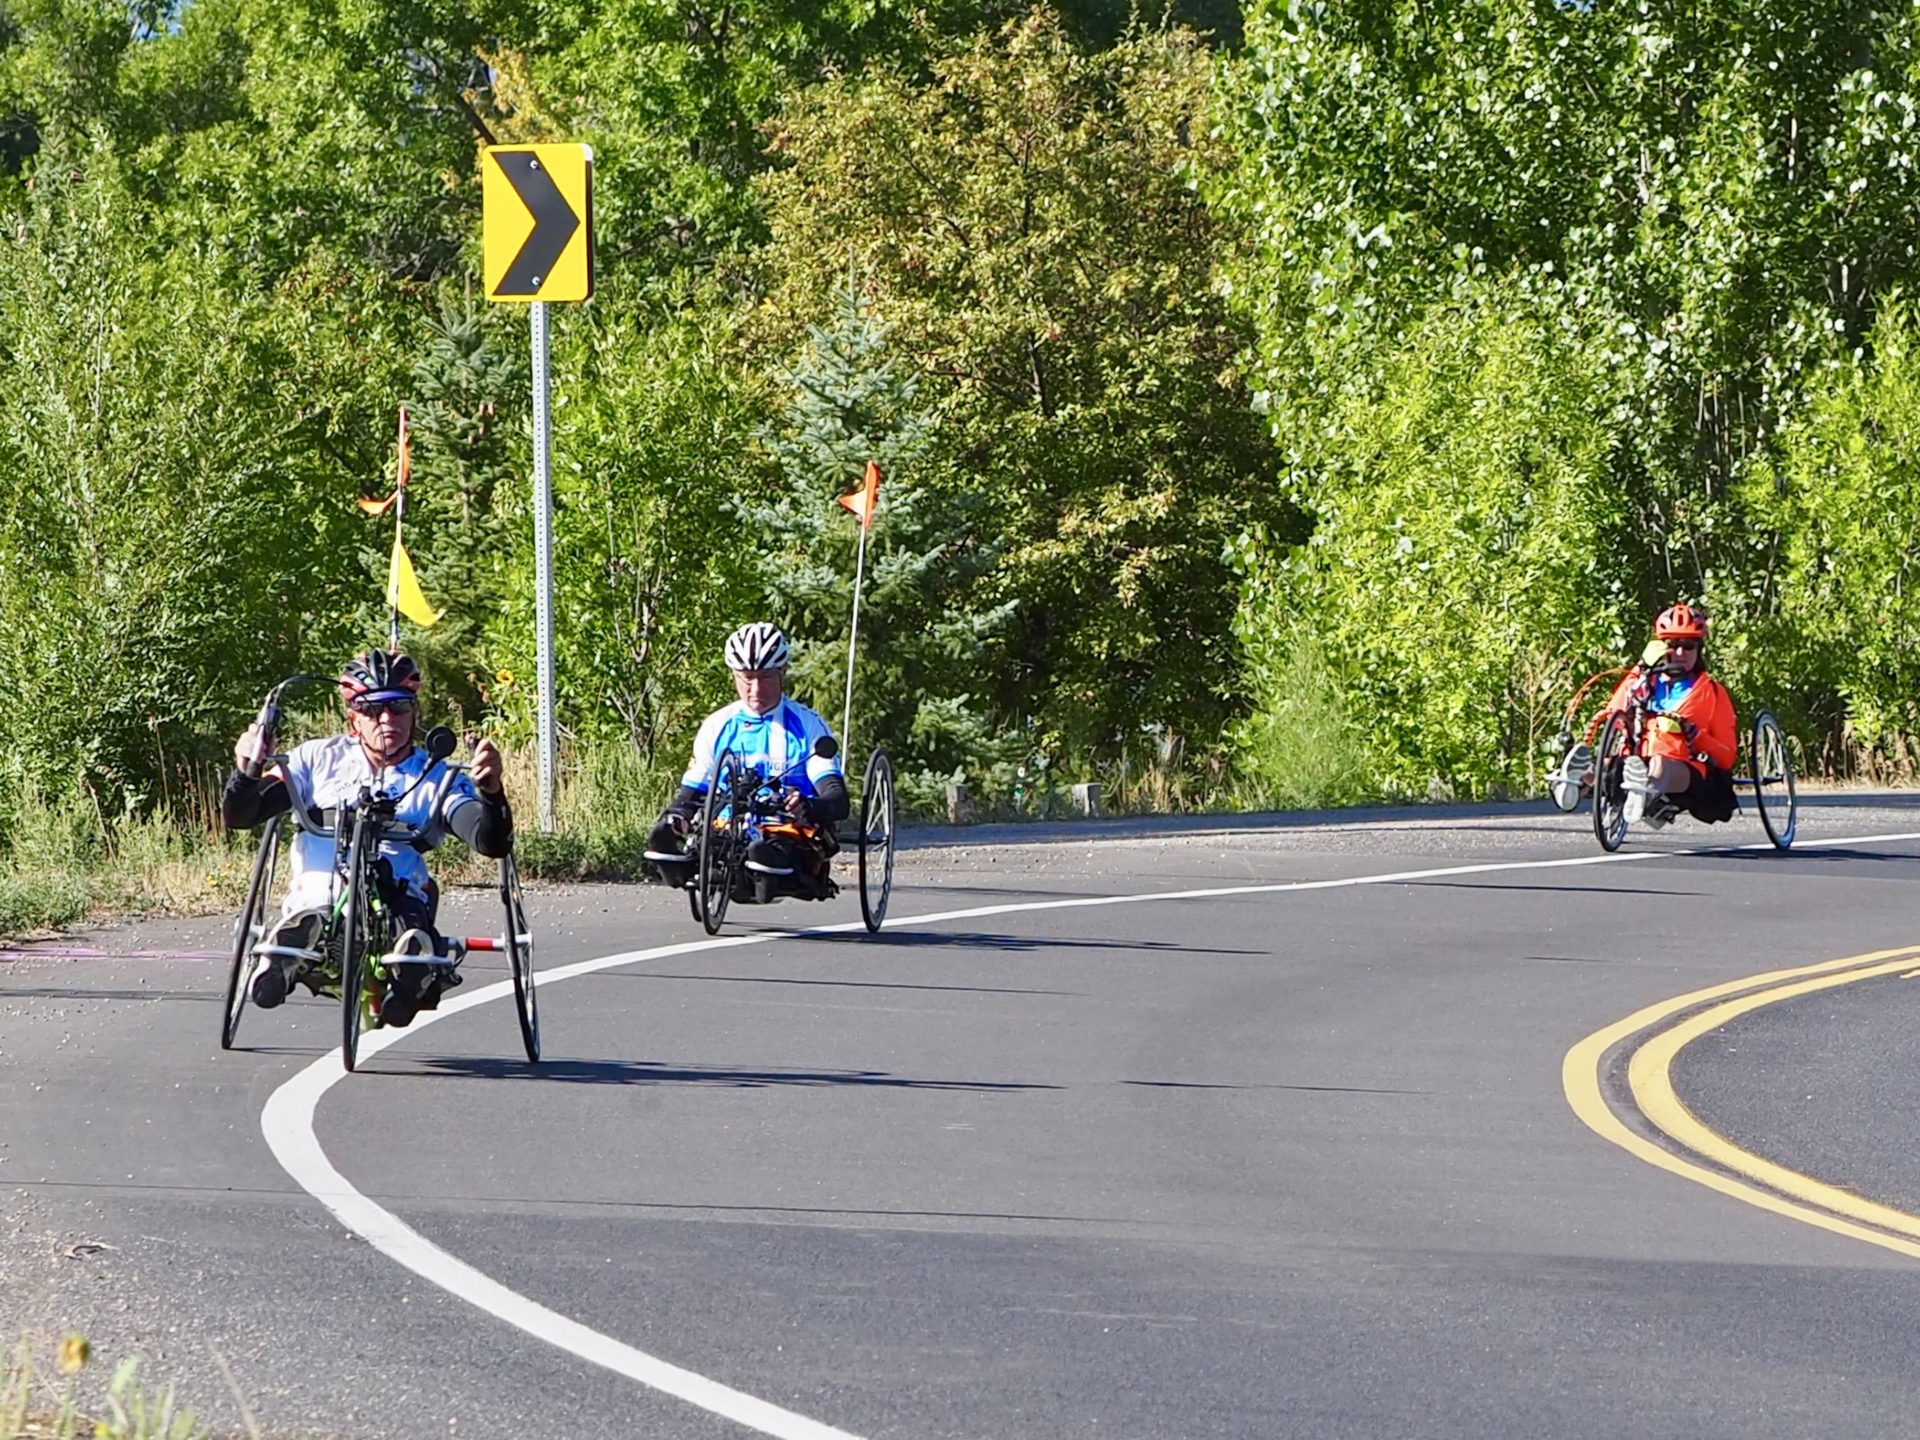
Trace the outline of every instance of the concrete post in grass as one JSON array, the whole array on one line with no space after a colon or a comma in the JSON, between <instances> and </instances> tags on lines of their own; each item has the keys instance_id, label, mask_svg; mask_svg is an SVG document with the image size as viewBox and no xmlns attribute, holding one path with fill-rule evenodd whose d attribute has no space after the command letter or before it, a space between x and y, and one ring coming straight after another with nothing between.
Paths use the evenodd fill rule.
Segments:
<instances>
[{"instance_id":1,"label":"concrete post in grass","mask_svg":"<svg viewBox=\"0 0 1920 1440\"><path fill-rule=\"evenodd\" d=\"M972 816L972 808L967 787L958 783L948 783L945 789L947 822L956 825L970 823Z\"/></svg>"},{"instance_id":2,"label":"concrete post in grass","mask_svg":"<svg viewBox=\"0 0 1920 1440\"><path fill-rule=\"evenodd\" d=\"M1073 805L1076 815L1088 818L1097 818L1101 813L1101 785L1097 783L1077 783L1072 788Z\"/></svg>"}]
</instances>

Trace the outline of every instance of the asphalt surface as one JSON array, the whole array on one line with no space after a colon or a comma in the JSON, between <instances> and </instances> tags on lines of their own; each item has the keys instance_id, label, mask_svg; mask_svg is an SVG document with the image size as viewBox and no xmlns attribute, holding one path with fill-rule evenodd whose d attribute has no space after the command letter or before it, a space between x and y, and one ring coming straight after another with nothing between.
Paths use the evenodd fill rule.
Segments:
<instances>
[{"instance_id":1,"label":"asphalt surface","mask_svg":"<svg viewBox=\"0 0 1920 1440\"><path fill-rule=\"evenodd\" d=\"M1418 876L1383 884L1006 913L916 924L914 915L1065 899L1565 860L1597 854L1583 820L1529 807L1369 816L1335 825L1124 827L922 849L904 856L889 929L643 958L542 990L547 1063L525 1065L510 1004L489 1004L430 1024L325 1093L315 1130L339 1173L431 1241L541 1305L706 1377L862 1437L980 1437L1780 1436L1909 1434L1920 1399L1920 1275L1901 1257L1748 1207L1642 1163L1587 1131L1561 1095L1560 1061L1574 1042L1641 1007L1714 982L1919 940L1920 840L1832 847L1822 838L1920 831L1920 799L1846 795L1805 803L1799 851L1676 854L1690 845L1760 841L1757 823L1673 828L1628 844L1661 859ZM752 1432L541 1342L436 1288L347 1232L273 1160L260 1126L267 1097L334 1045L338 1010L315 1000L244 1018L240 1051L218 1050L224 948L229 920L130 925L41 952L0 955L0 1333L87 1333L102 1356L139 1352L227 1431L242 1425L220 1361L270 1437L744 1436ZM1910 1010L1920 982L1889 979L1760 1010L1682 1053L1675 1085L1701 1118L1779 1161L1905 1206L1920 1205ZM649 887L533 890L541 967L701 938L680 896ZM855 919L850 899L736 912L728 933ZM450 902L487 929L483 895Z\"/></svg>"}]
</instances>

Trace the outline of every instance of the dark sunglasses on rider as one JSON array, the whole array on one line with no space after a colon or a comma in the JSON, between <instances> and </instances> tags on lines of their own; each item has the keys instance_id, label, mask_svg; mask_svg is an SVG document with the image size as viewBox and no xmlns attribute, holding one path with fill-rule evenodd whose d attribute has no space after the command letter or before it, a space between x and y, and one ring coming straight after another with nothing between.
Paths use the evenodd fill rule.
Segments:
<instances>
[{"instance_id":1,"label":"dark sunglasses on rider","mask_svg":"<svg viewBox=\"0 0 1920 1440\"><path fill-rule=\"evenodd\" d=\"M1686 639L1688 640L1672 640L1668 642L1668 650L1695 652L1699 650L1701 643L1697 640Z\"/></svg>"},{"instance_id":2,"label":"dark sunglasses on rider","mask_svg":"<svg viewBox=\"0 0 1920 1440\"><path fill-rule=\"evenodd\" d=\"M415 708L415 701L409 698L393 698L376 700L352 702L352 708L356 714L376 718L386 713L411 714Z\"/></svg>"}]
</instances>

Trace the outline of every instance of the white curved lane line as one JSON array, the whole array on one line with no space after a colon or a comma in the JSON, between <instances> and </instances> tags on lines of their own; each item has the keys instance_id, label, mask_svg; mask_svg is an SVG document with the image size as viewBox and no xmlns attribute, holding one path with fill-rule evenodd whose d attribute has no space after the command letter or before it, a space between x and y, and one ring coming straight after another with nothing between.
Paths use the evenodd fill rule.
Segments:
<instances>
[{"instance_id":1,"label":"white curved lane line","mask_svg":"<svg viewBox=\"0 0 1920 1440\"><path fill-rule=\"evenodd\" d=\"M261 1126L272 1153L296 1184L322 1202L347 1229L420 1277L546 1343L776 1440L860 1440L848 1432L771 1404L616 1340L513 1291L430 1241L353 1187L330 1163L314 1131L315 1109L328 1090L346 1077L337 1052L331 1050L277 1088L263 1110ZM1711 846L1675 851L1618 852L1543 860L1488 862L1329 879L1007 903L900 918L886 928L1053 910L1364 887L1459 876L1688 858L1734 850L1771 850L1770 841L1740 846ZM540 987L608 969L690 953L764 944L795 937L859 931L856 922L704 939L579 961L538 975ZM374 1031L362 1040L361 1058L369 1058L445 1018L512 995L511 980L503 980L420 1015L408 1030ZM1920 831L1834 838L1825 847L1920 840Z\"/></svg>"}]
</instances>

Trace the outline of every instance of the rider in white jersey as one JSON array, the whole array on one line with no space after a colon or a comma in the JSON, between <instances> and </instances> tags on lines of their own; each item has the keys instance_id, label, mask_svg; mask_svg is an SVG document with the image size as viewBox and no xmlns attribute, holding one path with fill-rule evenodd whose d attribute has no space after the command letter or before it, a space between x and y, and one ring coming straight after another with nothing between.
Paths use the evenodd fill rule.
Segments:
<instances>
[{"instance_id":1,"label":"rider in white jersey","mask_svg":"<svg viewBox=\"0 0 1920 1440\"><path fill-rule=\"evenodd\" d=\"M776 626L760 621L741 626L726 641L725 659L733 675L738 700L710 714L697 732L691 760L675 796L650 834L647 856L668 884L683 885L691 878L692 861L684 853L684 840L705 799L709 776L716 756L727 750L783 786L785 813L800 826L827 826L847 816L851 806L838 757L818 754L818 741L833 738L825 721L812 709L783 695L790 646ZM789 836L767 836L753 842L745 861L767 893L810 893L824 872L824 851Z\"/></svg>"},{"instance_id":2,"label":"rider in white jersey","mask_svg":"<svg viewBox=\"0 0 1920 1440\"><path fill-rule=\"evenodd\" d=\"M501 756L489 739L478 742L468 774L446 775L424 749L414 743L421 674L409 656L372 650L345 665L339 683L350 731L305 742L289 752L277 772L256 774L272 740L252 726L235 746L235 768L222 793L223 818L230 829L250 828L297 805L321 825L370 783L377 795L400 797L394 818L418 834L414 843L381 840L378 864L384 899L409 929L396 944L396 953L428 954L442 949L434 928L439 893L428 872L424 854L453 832L479 854L498 859L511 849L512 819L501 784ZM334 840L294 828L288 895L272 943L291 949L312 950L339 893ZM423 974L397 973L383 995L382 1023L404 1027L419 1008L435 1008L439 993L414 986ZM253 1003L264 1009L280 1005L303 968L284 956L263 955L250 986ZM441 975L434 985L458 984L457 973Z\"/></svg>"}]
</instances>

